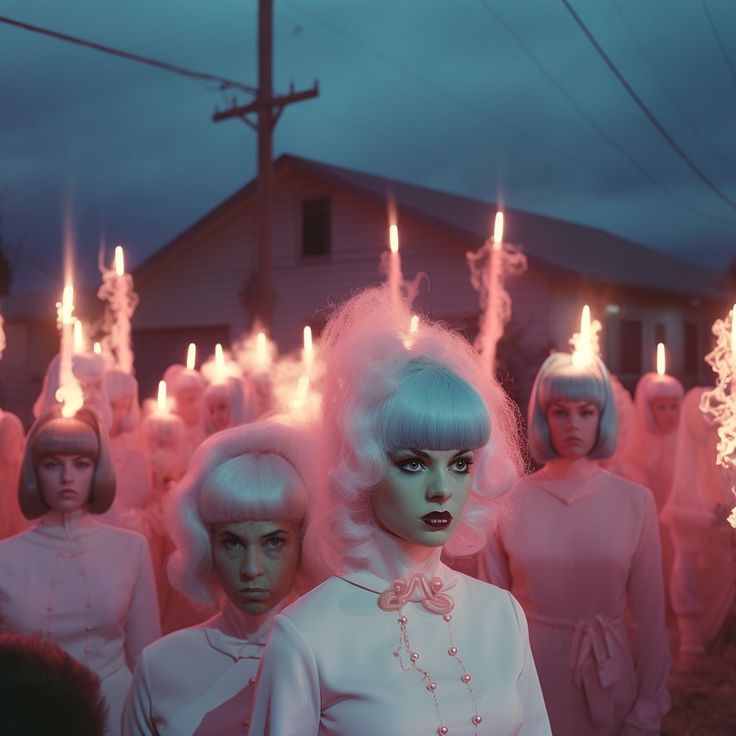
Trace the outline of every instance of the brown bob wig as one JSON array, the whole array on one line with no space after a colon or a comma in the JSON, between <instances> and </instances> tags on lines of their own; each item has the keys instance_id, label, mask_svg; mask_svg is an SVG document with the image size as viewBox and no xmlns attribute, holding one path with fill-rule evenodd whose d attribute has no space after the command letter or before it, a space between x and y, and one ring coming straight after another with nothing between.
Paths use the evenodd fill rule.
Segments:
<instances>
[{"instance_id":1,"label":"brown bob wig","mask_svg":"<svg viewBox=\"0 0 736 736\"><path fill-rule=\"evenodd\" d=\"M109 510L114 500L116 485L115 473L110 453L107 431L96 413L88 408L80 408L73 417L65 418L57 408L37 419L29 431L22 460L18 490L19 505L24 516L30 520L43 516L50 510L43 499L36 469L42 458L51 455L70 454L87 456L95 463L88 504L89 513L101 514ZM78 431L75 422L81 422L92 431Z\"/></svg>"}]
</instances>

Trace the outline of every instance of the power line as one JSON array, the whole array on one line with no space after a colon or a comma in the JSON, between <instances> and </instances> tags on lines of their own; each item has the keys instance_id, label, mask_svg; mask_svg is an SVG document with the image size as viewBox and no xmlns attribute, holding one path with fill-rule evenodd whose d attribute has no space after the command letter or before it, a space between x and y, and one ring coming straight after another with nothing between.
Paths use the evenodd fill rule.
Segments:
<instances>
[{"instance_id":1,"label":"power line","mask_svg":"<svg viewBox=\"0 0 736 736\"><path fill-rule=\"evenodd\" d=\"M0 22L18 28L91 49L114 56L157 68L161 70L198 80L217 83L221 89L239 89L250 94L256 94L257 89L237 81L206 73L195 71L135 54L69 35L12 19L4 16L0 16Z\"/></svg>"},{"instance_id":2,"label":"power line","mask_svg":"<svg viewBox=\"0 0 736 736\"><path fill-rule=\"evenodd\" d=\"M678 101L672 90L658 71L651 56L633 28L619 4L619 0L612 0L613 5L623 25L653 76L657 81L671 104L682 117L693 135L710 153L719 162L723 160L736 169L736 164L732 164L728 156L714 147L705 136L701 134L693 120L684 107Z\"/></svg>"},{"instance_id":3,"label":"power line","mask_svg":"<svg viewBox=\"0 0 736 736\"><path fill-rule=\"evenodd\" d=\"M736 84L736 72L716 27L706 4L705 0L701 0L701 4L705 13L707 20L726 65L730 73L732 79Z\"/></svg>"},{"instance_id":4,"label":"power line","mask_svg":"<svg viewBox=\"0 0 736 736\"><path fill-rule=\"evenodd\" d=\"M438 84L418 74L411 69L397 62L392 58L373 48L328 22L288 0L283 3L322 26L334 34L340 36L356 46L382 61L403 75L411 78L445 97L455 101L459 105L490 121L509 134L522 141L529 142L553 152L562 159L594 172L598 173L596 169L587 161L562 150L547 141L527 131L522 131Z\"/></svg>"},{"instance_id":5,"label":"power line","mask_svg":"<svg viewBox=\"0 0 736 736\"><path fill-rule=\"evenodd\" d=\"M727 195L693 162L637 94L606 53L582 20L575 11L568 0L560 0L568 12L603 60L616 77L632 99L663 138L703 184L732 209L736 210L736 203Z\"/></svg>"},{"instance_id":6,"label":"power line","mask_svg":"<svg viewBox=\"0 0 736 736\"><path fill-rule=\"evenodd\" d=\"M480 1L490 15L512 36L525 52L540 72L568 102L583 119L602 137L604 141L623 157L651 184L662 193L693 213L708 220L719 221L694 207L690 202L667 189L615 140L608 133L592 116L587 113L568 90L540 59L509 22L499 15L489 4L486 0Z\"/></svg>"}]
</instances>

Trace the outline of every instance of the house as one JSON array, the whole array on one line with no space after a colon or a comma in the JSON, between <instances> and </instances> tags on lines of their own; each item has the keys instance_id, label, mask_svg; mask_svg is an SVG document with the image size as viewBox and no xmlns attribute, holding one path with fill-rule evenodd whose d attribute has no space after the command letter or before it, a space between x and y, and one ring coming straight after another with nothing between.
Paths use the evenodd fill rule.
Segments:
<instances>
[{"instance_id":1,"label":"house","mask_svg":"<svg viewBox=\"0 0 736 736\"><path fill-rule=\"evenodd\" d=\"M282 353L300 345L306 323L318 333L331 306L361 288L384 280L379 258L388 248L388 206L392 202L397 214L403 271L407 279L422 271L427 277L414 304L415 310L446 322L473 340L478 330L478 295L471 286L465 254L483 245L496 209L494 204L284 154L274 162L273 283L276 296L272 334ZM513 316L499 345L500 376L511 395L524 406L535 372L551 349L568 349L569 336L578 329L581 306L586 302L604 326L601 338L603 355L612 372L631 390L641 373L654 369L656 342L667 344L668 370L688 386L711 382L711 370L702 360L711 343L710 327L732 304L720 275L599 230L518 210L506 209L505 241L519 246L528 258L528 271L506 282L513 300ZM143 262L133 273L140 302L133 319L133 339L141 397L154 396L156 383L169 364L184 361L188 342L196 342L202 356L213 353L215 343L231 344L244 335L250 324L246 285L258 274L255 228L255 183L251 181ZM58 335L53 320L55 295L17 295L2 301L9 347L0 365L0 407L19 413L26 423L48 361L58 348ZM91 289L87 304L81 301L77 313L89 322L99 319L100 305Z\"/></svg>"},{"instance_id":2,"label":"house","mask_svg":"<svg viewBox=\"0 0 736 736\"><path fill-rule=\"evenodd\" d=\"M465 252L479 248L488 236L494 204L284 154L274 162L273 281L276 297L272 335L282 351L299 346L304 324L320 329L329 307L362 287L381 282L380 255L388 248L388 202L395 206L399 225L403 271L407 279L422 271L428 277L415 303L416 310L464 331L471 340L477 332L478 296L471 286ZM507 283L513 299L513 316L499 349L502 375L513 379L506 385L523 404L538 366L552 348L567 350L570 334L577 329L582 304L590 303L593 315L603 322L602 349L608 366L631 389L642 372L653 369L657 341L667 344L668 370L689 385L710 381L710 370L702 359L710 343L710 325L731 306L720 275L600 230L507 208L505 241L518 245L528 257L528 271ZM245 297L247 281L256 277L255 179L208 213L139 266L134 275L140 304L134 318L136 363L143 394L152 392L155 381L170 362L181 361L190 340L211 353L216 342L231 343L246 331L250 318Z\"/></svg>"}]
</instances>

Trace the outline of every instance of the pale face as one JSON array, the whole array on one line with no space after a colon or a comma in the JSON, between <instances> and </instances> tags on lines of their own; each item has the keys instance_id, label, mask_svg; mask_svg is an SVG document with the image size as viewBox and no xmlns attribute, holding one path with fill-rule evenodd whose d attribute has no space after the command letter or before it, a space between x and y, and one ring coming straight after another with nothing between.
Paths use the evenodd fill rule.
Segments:
<instances>
[{"instance_id":1,"label":"pale face","mask_svg":"<svg viewBox=\"0 0 736 736\"><path fill-rule=\"evenodd\" d=\"M86 506L89 499L95 466L94 460L84 455L66 454L45 456L41 458L36 471L42 498L51 510L66 513L74 512Z\"/></svg>"},{"instance_id":2,"label":"pale face","mask_svg":"<svg viewBox=\"0 0 736 736\"><path fill-rule=\"evenodd\" d=\"M89 376L77 379L82 389L84 400L84 405L88 407L100 410L104 405L104 390L102 378Z\"/></svg>"},{"instance_id":3,"label":"pale face","mask_svg":"<svg viewBox=\"0 0 736 736\"><path fill-rule=\"evenodd\" d=\"M549 430L551 445L560 457L568 459L576 459L586 457L596 445L599 427L600 412L597 406L591 402L559 400L551 403L547 411L547 422Z\"/></svg>"},{"instance_id":4,"label":"pale face","mask_svg":"<svg viewBox=\"0 0 736 736\"><path fill-rule=\"evenodd\" d=\"M252 615L262 614L273 608L291 591L299 564L301 545L299 522L283 520L249 521L214 524L212 534L213 568L227 597L239 610Z\"/></svg>"},{"instance_id":5,"label":"pale face","mask_svg":"<svg viewBox=\"0 0 736 736\"><path fill-rule=\"evenodd\" d=\"M650 401L650 406L655 425L659 431L666 435L676 431L679 419L681 401L675 397L659 397Z\"/></svg>"},{"instance_id":6,"label":"pale face","mask_svg":"<svg viewBox=\"0 0 736 736\"><path fill-rule=\"evenodd\" d=\"M472 486L471 468L474 454L472 450L423 450L406 448L390 453L387 471L383 479L372 489L371 500L374 519L379 526L392 535L404 541L425 547L437 547L445 544L456 526Z\"/></svg>"},{"instance_id":7,"label":"pale face","mask_svg":"<svg viewBox=\"0 0 736 736\"><path fill-rule=\"evenodd\" d=\"M230 408L227 400L223 397L219 397L215 396L207 400L207 407L210 424L215 432L228 428L230 426L231 418Z\"/></svg>"},{"instance_id":8,"label":"pale face","mask_svg":"<svg viewBox=\"0 0 736 736\"><path fill-rule=\"evenodd\" d=\"M176 395L176 412L188 426L199 424L201 415L201 408L202 390L195 388L182 388Z\"/></svg>"},{"instance_id":9,"label":"pale face","mask_svg":"<svg viewBox=\"0 0 736 736\"><path fill-rule=\"evenodd\" d=\"M122 396L114 399L109 399L113 414L113 423L111 433L113 435L120 434L122 423L128 415L132 405L132 396Z\"/></svg>"}]
</instances>

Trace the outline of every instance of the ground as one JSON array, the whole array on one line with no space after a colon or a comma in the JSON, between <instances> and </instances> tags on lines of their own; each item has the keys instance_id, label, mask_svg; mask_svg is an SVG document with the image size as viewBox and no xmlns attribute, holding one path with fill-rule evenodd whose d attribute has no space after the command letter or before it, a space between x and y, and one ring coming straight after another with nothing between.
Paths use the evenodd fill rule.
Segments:
<instances>
[{"instance_id":1,"label":"ground","mask_svg":"<svg viewBox=\"0 0 736 736\"><path fill-rule=\"evenodd\" d=\"M662 724L662 736L736 736L736 614L732 614L721 633L702 660L688 669L674 668L669 680L672 708Z\"/></svg>"}]
</instances>

